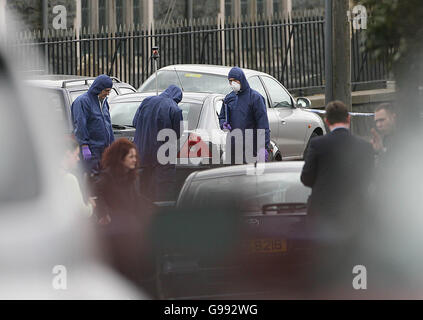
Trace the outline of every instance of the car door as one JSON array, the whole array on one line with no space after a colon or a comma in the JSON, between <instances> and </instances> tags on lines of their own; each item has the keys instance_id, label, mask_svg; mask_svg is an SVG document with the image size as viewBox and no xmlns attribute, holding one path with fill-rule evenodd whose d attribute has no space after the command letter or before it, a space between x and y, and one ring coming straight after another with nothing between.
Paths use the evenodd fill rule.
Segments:
<instances>
[{"instance_id":1,"label":"car door","mask_svg":"<svg viewBox=\"0 0 423 320\"><path fill-rule=\"evenodd\" d=\"M270 98L271 105L271 109L275 112L276 116L274 121L278 121L278 136L276 139L278 146L281 151L283 158L294 158L302 157L302 153L304 149L304 138L306 133L307 127L306 119L302 119L300 110L293 105L293 99L282 85L274 79L268 76L261 76L262 80Z\"/></svg>"},{"instance_id":2,"label":"car door","mask_svg":"<svg viewBox=\"0 0 423 320\"><path fill-rule=\"evenodd\" d=\"M270 130L270 136L271 140L278 144L277 139L279 135L279 124L278 115L275 109L271 108L270 109L270 104L268 96L265 89L264 88L262 82L259 78L258 76L253 76L248 79L248 82L251 88L257 91L265 98L268 117Z\"/></svg>"},{"instance_id":3,"label":"car door","mask_svg":"<svg viewBox=\"0 0 423 320\"><path fill-rule=\"evenodd\" d=\"M220 114L223 104L224 96L217 96L212 99L210 103L213 105L213 108L207 108L213 110L213 115L214 121L208 121L209 125L209 132L211 132L211 135L209 135L212 139L213 147L212 152L218 152L212 154L218 154L220 159L225 160L225 153L226 137L227 133L219 128L220 126L218 117ZM206 104L209 99L205 101Z\"/></svg>"}]
</instances>

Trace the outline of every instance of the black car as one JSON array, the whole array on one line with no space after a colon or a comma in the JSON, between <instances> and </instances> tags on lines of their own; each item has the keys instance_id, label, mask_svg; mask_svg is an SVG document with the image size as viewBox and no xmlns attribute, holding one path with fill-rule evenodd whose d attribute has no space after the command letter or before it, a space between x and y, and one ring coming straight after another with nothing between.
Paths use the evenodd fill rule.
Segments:
<instances>
[{"instance_id":1,"label":"black car","mask_svg":"<svg viewBox=\"0 0 423 320\"><path fill-rule=\"evenodd\" d=\"M157 277L159 293L162 298L212 297L221 295L239 297L248 292L268 292L290 286L299 288L302 274L309 266L311 240L306 227L307 199L311 190L302 185L300 178L303 162L276 162L264 164L233 166L192 173L187 179L179 195L176 208L163 210L157 214L152 234L155 240L157 259Z\"/></svg>"},{"instance_id":2,"label":"black car","mask_svg":"<svg viewBox=\"0 0 423 320\"><path fill-rule=\"evenodd\" d=\"M70 109L71 105L75 99L87 91L95 78L70 75L44 75L42 76L32 77L25 82L33 89L41 89L43 94L49 100L47 101L56 112L60 113L60 117L63 121L64 125L68 132L72 131L71 111ZM118 79L112 76L113 86L109 99L115 96L128 93L132 93L136 91L130 84L122 82Z\"/></svg>"}]
</instances>

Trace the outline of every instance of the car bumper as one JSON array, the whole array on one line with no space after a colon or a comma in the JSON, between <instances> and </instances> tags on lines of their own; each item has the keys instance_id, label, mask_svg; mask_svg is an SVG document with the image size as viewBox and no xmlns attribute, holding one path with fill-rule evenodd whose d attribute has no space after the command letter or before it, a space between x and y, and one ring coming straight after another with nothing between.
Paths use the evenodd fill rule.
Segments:
<instances>
[{"instance_id":1,"label":"car bumper","mask_svg":"<svg viewBox=\"0 0 423 320\"><path fill-rule=\"evenodd\" d=\"M121 138L125 138L132 142L134 141L135 130L131 129L128 129L124 130L113 130L115 140L117 140Z\"/></svg>"}]
</instances>

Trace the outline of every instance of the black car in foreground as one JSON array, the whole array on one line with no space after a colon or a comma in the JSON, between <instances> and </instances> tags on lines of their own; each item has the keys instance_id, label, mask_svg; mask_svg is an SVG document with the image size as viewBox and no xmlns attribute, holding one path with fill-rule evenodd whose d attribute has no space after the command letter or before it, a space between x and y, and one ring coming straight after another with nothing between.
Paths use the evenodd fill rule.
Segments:
<instances>
[{"instance_id":1,"label":"black car in foreground","mask_svg":"<svg viewBox=\"0 0 423 320\"><path fill-rule=\"evenodd\" d=\"M301 270L308 267L310 250L310 242L305 224L307 199L311 190L302 185L300 178L303 162L272 162L274 163L244 165L221 168L192 173L187 179L180 193L175 209L159 212L156 218L153 230L153 235L157 257L157 277L159 293L162 298L225 297L246 297L245 294L267 294L285 287L298 285Z\"/></svg>"}]
</instances>

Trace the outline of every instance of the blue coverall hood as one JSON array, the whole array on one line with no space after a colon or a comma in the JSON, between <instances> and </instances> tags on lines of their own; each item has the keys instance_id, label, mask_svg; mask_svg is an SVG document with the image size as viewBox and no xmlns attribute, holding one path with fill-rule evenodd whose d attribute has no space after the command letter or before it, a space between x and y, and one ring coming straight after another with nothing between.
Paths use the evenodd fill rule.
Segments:
<instances>
[{"instance_id":1,"label":"blue coverall hood","mask_svg":"<svg viewBox=\"0 0 423 320\"><path fill-rule=\"evenodd\" d=\"M269 146L270 140L270 132L269 123L266 106L264 98L261 94L250 87L243 71L237 67L233 67L228 74L228 79L233 78L241 82L241 89L238 93L232 92L225 97L224 102L219 115L220 128L223 129L223 124L228 121L232 129L232 130L239 129L241 130L244 136L243 148L245 153L245 146L251 144L253 145L253 154L256 155L258 150L257 149L256 141L258 136L257 129L265 129L265 147ZM229 135L227 135L227 139L231 138L231 156L235 154L235 140ZM245 133L247 129L253 129L253 135L252 139L246 136ZM244 155L243 163L246 163L246 159ZM234 163L232 158L230 163ZM229 145L229 139L226 144Z\"/></svg>"},{"instance_id":2,"label":"blue coverall hood","mask_svg":"<svg viewBox=\"0 0 423 320\"><path fill-rule=\"evenodd\" d=\"M114 137L107 99L105 99L100 105L98 98L98 94L103 90L107 88L112 88L113 84L112 79L106 75L99 75L94 81L87 92L78 97L71 105L71 114L74 127L74 134L80 145L89 145L91 151L95 156L99 158L102 151L114 141Z\"/></svg>"},{"instance_id":3,"label":"blue coverall hood","mask_svg":"<svg viewBox=\"0 0 423 320\"><path fill-rule=\"evenodd\" d=\"M182 111L177 104L182 100L182 92L180 88L172 84L162 93L158 96L152 96L144 99L138 109L133 119L133 125L136 129L134 138L134 142L138 149L141 163L142 166L155 166L159 165L157 157L158 150L166 142L158 141L158 135L161 130L166 129L172 129L176 134L176 138L179 139L181 134L181 121L183 121Z\"/></svg>"},{"instance_id":4,"label":"blue coverall hood","mask_svg":"<svg viewBox=\"0 0 423 320\"><path fill-rule=\"evenodd\" d=\"M233 67L229 72L228 75L228 79L233 78L240 81L241 83L241 92L243 92L249 89L250 87L248 82L246 78L244 73L241 68L237 67Z\"/></svg>"},{"instance_id":5,"label":"blue coverall hood","mask_svg":"<svg viewBox=\"0 0 423 320\"><path fill-rule=\"evenodd\" d=\"M113 82L111 78L109 76L105 75L99 75L94 81L90 87L88 91L89 94L97 95L101 93L104 89L111 88L112 88L113 84Z\"/></svg>"},{"instance_id":6,"label":"blue coverall hood","mask_svg":"<svg viewBox=\"0 0 423 320\"><path fill-rule=\"evenodd\" d=\"M182 99L182 90L178 87L175 85L170 85L165 91L160 94L160 96L169 98L173 100L178 104Z\"/></svg>"}]
</instances>

